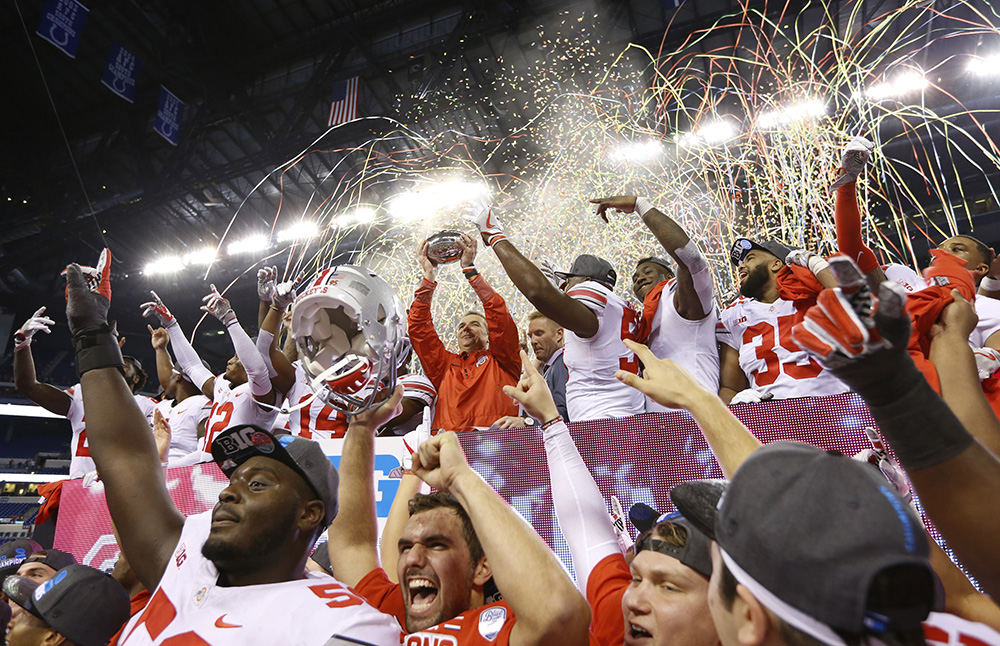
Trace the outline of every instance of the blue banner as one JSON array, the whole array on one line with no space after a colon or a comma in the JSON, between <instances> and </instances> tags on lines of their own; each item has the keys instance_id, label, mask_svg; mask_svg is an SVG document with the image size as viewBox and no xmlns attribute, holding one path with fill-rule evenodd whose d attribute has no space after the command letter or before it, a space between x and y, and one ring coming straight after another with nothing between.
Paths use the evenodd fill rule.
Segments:
<instances>
[{"instance_id":1,"label":"blue banner","mask_svg":"<svg viewBox=\"0 0 1000 646\"><path fill-rule=\"evenodd\" d=\"M72 58L76 57L81 34L89 13L89 9L76 0L49 0L37 28L36 33Z\"/></svg>"},{"instance_id":2,"label":"blue banner","mask_svg":"<svg viewBox=\"0 0 1000 646\"><path fill-rule=\"evenodd\" d=\"M180 125L183 119L185 105L178 97L165 88L161 86L156 116L154 122L154 130L175 147L178 143Z\"/></svg>"},{"instance_id":3,"label":"blue banner","mask_svg":"<svg viewBox=\"0 0 1000 646\"><path fill-rule=\"evenodd\" d=\"M136 82L140 66L140 62L135 55L117 43L112 43L107 63L102 78L102 82L117 95L130 102L134 102L136 89Z\"/></svg>"}]
</instances>

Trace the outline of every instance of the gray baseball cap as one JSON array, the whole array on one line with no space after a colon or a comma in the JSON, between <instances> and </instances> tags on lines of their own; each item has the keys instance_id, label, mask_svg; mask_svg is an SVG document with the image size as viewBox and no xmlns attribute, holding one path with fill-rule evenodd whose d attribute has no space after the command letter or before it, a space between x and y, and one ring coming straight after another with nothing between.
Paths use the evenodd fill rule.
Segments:
<instances>
[{"instance_id":1,"label":"gray baseball cap","mask_svg":"<svg viewBox=\"0 0 1000 646\"><path fill-rule=\"evenodd\" d=\"M745 461L727 486L719 481L694 481L675 486L670 498L685 517L718 543L724 561L734 577L782 619L811 634L831 629L856 634L918 629L935 603L935 578L929 562L929 547L923 528L914 511L879 473L839 453L796 442L777 442L760 448ZM889 572L889 586L898 586L899 607L868 609L868 592L877 575ZM899 566L916 576L894 577Z\"/></svg>"},{"instance_id":2,"label":"gray baseball cap","mask_svg":"<svg viewBox=\"0 0 1000 646\"><path fill-rule=\"evenodd\" d=\"M576 276L587 277L612 287L616 284L617 278L616 272L609 262L596 256L589 254L582 254L577 257L568 271L564 272L554 272L556 276L565 279Z\"/></svg>"},{"instance_id":3,"label":"gray baseball cap","mask_svg":"<svg viewBox=\"0 0 1000 646\"><path fill-rule=\"evenodd\" d=\"M734 241L730 251L730 258L733 265L739 265L747 253L754 249L762 250L777 257L784 263L788 254L792 251L792 248L776 240L771 240L755 241L748 238L739 238Z\"/></svg>"},{"instance_id":4,"label":"gray baseball cap","mask_svg":"<svg viewBox=\"0 0 1000 646\"><path fill-rule=\"evenodd\" d=\"M337 513L338 474L332 463L315 441L285 434L277 435L253 425L239 425L227 429L220 433L213 442L211 448L213 459L228 478L245 461L257 455L276 460L291 468L305 479L325 505L325 525L329 525Z\"/></svg>"},{"instance_id":5,"label":"gray baseball cap","mask_svg":"<svg viewBox=\"0 0 1000 646\"><path fill-rule=\"evenodd\" d=\"M130 604L128 593L119 583L103 572L84 565L73 564L60 569L49 581L41 582L22 576L7 576L3 583L3 591L14 603L42 620L62 636L81 646L102 646L123 626L130 616Z\"/></svg>"}]
</instances>

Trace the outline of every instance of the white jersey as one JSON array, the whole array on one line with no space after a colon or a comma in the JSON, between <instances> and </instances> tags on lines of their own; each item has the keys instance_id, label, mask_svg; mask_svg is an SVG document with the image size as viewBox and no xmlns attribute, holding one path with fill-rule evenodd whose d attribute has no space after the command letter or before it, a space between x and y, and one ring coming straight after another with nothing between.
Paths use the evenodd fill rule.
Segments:
<instances>
[{"instance_id":1,"label":"white jersey","mask_svg":"<svg viewBox=\"0 0 1000 646\"><path fill-rule=\"evenodd\" d=\"M698 383L711 392L718 392L720 368L716 337L716 327L719 320L718 312L714 309L701 320L694 321L683 318L677 311L674 299L677 289L676 279L670 279L665 285L652 318L647 345L655 356L662 359L671 359L688 371ZM646 412L656 412L675 410L646 398Z\"/></svg>"},{"instance_id":2,"label":"white jersey","mask_svg":"<svg viewBox=\"0 0 1000 646\"><path fill-rule=\"evenodd\" d=\"M583 338L568 330L565 335L564 360L569 374L566 391L567 411L571 420L575 422L595 419L628 417L645 411L645 399L642 393L618 381L614 373L620 369L638 373L638 361L633 352L624 345L622 339L635 339L638 323L635 311L620 297L607 287L595 281L585 281L567 290L567 295L579 301L597 315L598 331L593 337Z\"/></svg>"},{"instance_id":3,"label":"white jersey","mask_svg":"<svg viewBox=\"0 0 1000 646\"><path fill-rule=\"evenodd\" d=\"M1000 633L985 624L969 621L951 614L935 612L931 612L923 623L924 635L928 646L1000 646Z\"/></svg>"},{"instance_id":4,"label":"white jersey","mask_svg":"<svg viewBox=\"0 0 1000 646\"><path fill-rule=\"evenodd\" d=\"M76 384L65 391L70 397L70 404L66 416L71 425L72 435L70 449L71 456L69 478L80 478L97 468L91 456L86 431L81 384ZM153 416L157 401L144 395L134 395L135 401L146 418L151 428Z\"/></svg>"},{"instance_id":5,"label":"white jersey","mask_svg":"<svg viewBox=\"0 0 1000 646\"><path fill-rule=\"evenodd\" d=\"M346 644L399 645L402 632L396 619L376 610L335 579L325 574L306 572L306 578L270 584L226 587L217 585L218 572L213 563L202 555L202 547L210 532L211 510L186 518L180 538L157 587L144 610L129 621L122 633L121 646L149 646L163 644L211 644L215 646L242 646L246 644L290 644L303 645Z\"/></svg>"},{"instance_id":6,"label":"white jersey","mask_svg":"<svg viewBox=\"0 0 1000 646\"><path fill-rule=\"evenodd\" d=\"M168 461L173 461L198 450L198 425L211 414L212 402L202 394L190 395L180 402L165 400L158 404L157 408L171 429L171 439L168 451Z\"/></svg>"},{"instance_id":7,"label":"white jersey","mask_svg":"<svg viewBox=\"0 0 1000 646\"><path fill-rule=\"evenodd\" d=\"M771 393L775 399L825 395L848 392L849 388L813 359L792 340L791 333L793 326L801 320L802 315L796 311L793 302L781 299L768 303L744 297L740 297L723 311L717 328L719 341L737 350L739 354L739 363L748 380L750 387L762 393Z\"/></svg>"},{"instance_id":8,"label":"white jersey","mask_svg":"<svg viewBox=\"0 0 1000 646\"><path fill-rule=\"evenodd\" d=\"M199 443L199 450L211 453L211 444L217 434L232 426L252 424L270 431L278 413L278 408L264 408L257 403L252 394L250 383L245 383L234 387L220 374L214 381L214 395L209 419L206 425L206 434Z\"/></svg>"},{"instance_id":9,"label":"white jersey","mask_svg":"<svg viewBox=\"0 0 1000 646\"><path fill-rule=\"evenodd\" d=\"M986 296L977 295L973 304L979 319L976 327L970 335L970 345L976 348L985 347L987 341L992 335L1000 330L1000 301ZM899 284L909 293L920 291L927 286L926 280L908 266L897 264L891 264L882 268L886 278Z\"/></svg>"}]
</instances>

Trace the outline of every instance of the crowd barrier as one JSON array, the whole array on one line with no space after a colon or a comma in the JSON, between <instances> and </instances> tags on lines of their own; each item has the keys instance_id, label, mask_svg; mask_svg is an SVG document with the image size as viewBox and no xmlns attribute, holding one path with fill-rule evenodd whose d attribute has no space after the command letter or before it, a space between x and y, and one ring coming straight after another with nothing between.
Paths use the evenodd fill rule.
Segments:
<instances>
[{"instance_id":1,"label":"crowd barrier","mask_svg":"<svg viewBox=\"0 0 1000 646\"><path fill-rule=\"evenodd\" d=\"M682 412L641 414L630 418L569 424L574 439L605 497L617 496L626 512L633 503L644 502L661 511L670 510L669 489L686 480L721 477L721 472L700 431L688 413ZM490 430L459 435L470 464L538 531L572 572L568 550L558 528L552 506L545 454L540 431L535 428L508 430ZM774 401L734 406L734 413L763 443L793 439L852 455L871 446L862 429L875 424L864 402L854 393L821 397ZM64 484L55 536L55 547L72 552L81 562L103 569L111 567L118 554L100 481L84 487L81 479ZM213 463L166 469L166 482L171 495L181 512L188 515L211 509L228 480ZM383 523L400 482L389 475L399 466L403 448L400 438L376 438L375 478L378 516ZM320 442L334 464L339 464L341 440Z\"/></svg>"}]
</instances>

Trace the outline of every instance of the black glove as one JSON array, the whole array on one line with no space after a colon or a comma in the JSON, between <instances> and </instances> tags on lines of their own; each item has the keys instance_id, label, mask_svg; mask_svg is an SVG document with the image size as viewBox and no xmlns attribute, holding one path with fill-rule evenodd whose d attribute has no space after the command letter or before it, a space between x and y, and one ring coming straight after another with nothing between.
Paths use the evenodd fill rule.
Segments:
<instances>
[{"instance_id":1,"label":"black glove","mask_svg":"<svg viewBox=\"0 0 1000 646\"><path fill-rule=\"evenodd\" d=\"M123 360L114 330L108 325L107 316L111 301L98 291L92 291L85 278L79 265L73 263L64 271L67 281L67 317L69 328L73 336L77 359L77 371L80 376L90 370L107 367L117 367L124 374Z\"/></svg>"}]
</instances>

